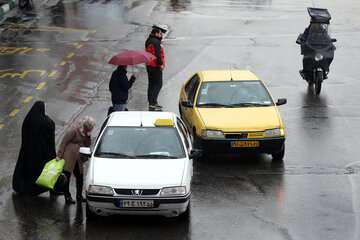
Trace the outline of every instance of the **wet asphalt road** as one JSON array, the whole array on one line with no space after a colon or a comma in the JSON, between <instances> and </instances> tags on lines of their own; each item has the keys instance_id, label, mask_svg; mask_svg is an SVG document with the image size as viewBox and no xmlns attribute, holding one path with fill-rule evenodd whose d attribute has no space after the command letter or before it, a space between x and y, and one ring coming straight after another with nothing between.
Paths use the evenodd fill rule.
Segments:
<instances>
[{"instance_id":1,"label":"wet asphalt road","mask_svg":"<svg viewBox=\"0 0 360 240\"><path fill-rule=\"evenodd\" d=\"M358 65L360 58L359 2L355 0L331 1L240 0L236 1L202 0L144 1L80 1L64 0L62 4L53 0L36 2L36 10L27 14L13 11L1 25L0 66L0 239L267 239L301 240L306 239L360 239L359 141L360 129ZM164 43L167 57L167 67L164 73L164 85L160 98L166 110L177 112L178 93L182 84L192 73L202 69L245 68L253 70L269 87L275 98L287 97L288 104L280 108L287 129L286 154L283 164L272 164L269 156L248 156L220 158L213 162L195 161L191 216L189 221L148 217L109 217L96 222L86 223L84 207L66 206L62 197L50 199L47 194L34 198L19 197L13 194L11 188L11 177L19 149L21 122L35 99L46 100L48 113L56 123L58 140L62 135L64 128L80 115L92 115L100 122L104 119L111 99L106 87L113 67L105 63L112 54L123 49L142 49L149 27L155 22L167 24L171 30ZM332 36L338 39L337 48L329 77L324 84L321 96L317 98L308 92L305 83L298 74L301 64L300 48L295 43L297 35L304 30L309 21L306 10L307 6L327 7L332 15ZM146 78L144 67L139 66L133 69L139 76L131 93L129 109L146 110Z\"/></svg>"}]
</instances>

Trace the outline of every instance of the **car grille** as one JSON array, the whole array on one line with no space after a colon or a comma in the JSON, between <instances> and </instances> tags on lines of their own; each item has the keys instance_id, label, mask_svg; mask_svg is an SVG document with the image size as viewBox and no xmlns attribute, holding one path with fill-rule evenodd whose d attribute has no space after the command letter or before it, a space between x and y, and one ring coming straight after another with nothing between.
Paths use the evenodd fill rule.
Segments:
<instances>
[{"instance_id":1,"label":"car grille","mask_svg":"<svg viewBox=\"0 0 360 240\"><path fill-rule=\"evenodd\" d=\"M142 191L140 195L156 195L158 194L160 190L158 189L114 189L117 194L122 195L137 195L135 194L134 193L135 190L139 190Z\"/></svg>"}]
</instances>

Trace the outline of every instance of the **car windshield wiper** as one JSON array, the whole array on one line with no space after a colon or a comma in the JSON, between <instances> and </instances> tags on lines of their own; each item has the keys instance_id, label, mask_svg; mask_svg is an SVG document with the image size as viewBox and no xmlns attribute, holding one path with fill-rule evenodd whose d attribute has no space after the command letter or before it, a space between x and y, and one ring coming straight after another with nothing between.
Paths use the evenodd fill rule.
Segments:
<instances>
[{"instance_id":1,"label":"car windshield wiper","mask_svg":"<svg viewBox=\"0 0 360 240\"><path fill-rule=\"evenodd\" d=\"M136 155L137 158L159 158L172 159L176 159L180 157L167 155L161 154L145 154L143 155Z\"/></svg>"},{"instance_id":2,"label":"car windshield wiper","mask_svg":"<svg viewBox=\"0 0 360 240\"><path fill-rule=\"evenodd\" d=\"M218 103L202 103L197 105L199 107L227 107L230 105Z\"/></svg>"},{"instance_id":3,"label":"car windshield wiper","mask_svg":"<svg viewBox=\"0 0 360 240\"><path fill-rule=\"evenodd\" d=\"M235 103L228 106L235 107L244 107L259 106L271 106L271 104L259 103L255 103L250 102L246 103Z\"/></svg>"},{"instance_id":4,"label":"car windshield wiper","mask_svg":"<svg viewBox=\"0 0 360 240\"><path fill-rule=\"evenodd\" d=\"M116 157L129 158L134 158L136 157L126 154L122 153L110 152L101 152L97 155L107 155Z\"/></svg>"}]
</instances>

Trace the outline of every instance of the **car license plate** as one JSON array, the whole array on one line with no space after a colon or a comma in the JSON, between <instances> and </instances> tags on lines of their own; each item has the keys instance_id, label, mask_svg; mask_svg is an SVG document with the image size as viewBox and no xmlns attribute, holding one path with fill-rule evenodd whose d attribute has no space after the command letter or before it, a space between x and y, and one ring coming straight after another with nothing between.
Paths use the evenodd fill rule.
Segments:
<instances>
[{"instance_id":1,"label":"car license plate","mask_svg":"<svg viewBox=\"0 0 360 240\"><path fill-rule=\"evenodd\" d=\"M260 146L260 145L259 141L235 141L231 142L231 147L234 148L255 148Z\"/></svg>"},{"instance_id":2,"label":"car license plate","mask_svg":"<svg viewBox=\"0 0 360 240\"><path fill-rule=\"evenodd\" d=\"M152 200L120 200L119 208L153 208L154 206L154 201Z\"/></svg>"}]
</instances>

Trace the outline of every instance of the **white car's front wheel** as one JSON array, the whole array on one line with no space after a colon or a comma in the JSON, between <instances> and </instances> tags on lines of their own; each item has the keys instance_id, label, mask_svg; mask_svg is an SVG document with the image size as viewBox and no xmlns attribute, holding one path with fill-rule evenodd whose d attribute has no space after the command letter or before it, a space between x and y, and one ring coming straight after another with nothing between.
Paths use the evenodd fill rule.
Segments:
<instances>
[{"instance_id":1,"label":"white car's front wheel","mask_svg":"<svg viewBox=\"0 0 360 240\"><path fill-rule=\"evenodd\" d=\"M185 212L182 213L178 216L179 220L188 220L190 219L191 207L191 203L189 200L189 203L187 207Z\"/></svg>"},{"instance_id":2,"label":"white car's front wheel","mask_svg":"<svg viewBox=\"0 0 360 240\"><path fill-rule=\"evenodd\" d=\"M98 216L97 214L90 210L88 203L86 203L86 220L89 221L96 219Z\"/></svg>"}]
</instances>

